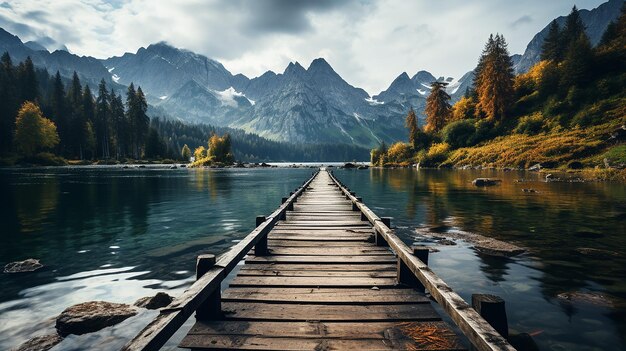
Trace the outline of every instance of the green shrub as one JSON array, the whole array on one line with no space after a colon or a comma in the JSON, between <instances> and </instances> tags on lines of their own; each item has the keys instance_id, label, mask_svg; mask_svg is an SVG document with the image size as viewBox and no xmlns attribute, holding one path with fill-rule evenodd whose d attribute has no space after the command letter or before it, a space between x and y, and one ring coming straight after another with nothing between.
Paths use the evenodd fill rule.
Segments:
<instances>
[{"instance_id":1,"label":"green shrub","mask_svg":"<svg viewBox=\"0 0 626 351\"><path fill-rule=\"evenodd\" d=\"M465 119L452 122L445 126L442 132L443 140L452 147L455 148L465 147L473 145L475 139L476 129L474 124L474 120L470 119Z\"/></svg>"},{"instance_id":2,"label":"green shrub","mask_svg":"<svg viewBox=\"0 0 626 351\"><path fill-rule=\"evenodd\" d=\"M541 132L544 125L544 121L543 117L540 113L536 113L529 116L525 116L520 118L517 126L514 130L515 133L522 134L531 135L535 135Z\"/></svg>"}]
</instances>

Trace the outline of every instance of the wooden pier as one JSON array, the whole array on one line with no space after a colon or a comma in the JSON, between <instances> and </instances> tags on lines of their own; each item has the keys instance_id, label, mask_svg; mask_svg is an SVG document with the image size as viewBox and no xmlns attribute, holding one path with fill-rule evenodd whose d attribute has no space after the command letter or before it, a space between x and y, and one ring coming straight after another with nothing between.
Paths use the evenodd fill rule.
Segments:
<instances>
[{"instance_id":1,"label":"wooden pier","mask_svg":"<svg viewBox=\"0 0 626 351\"><path fill-rule=\"evenodd\" d=\"M438 303L476 350L515 350L486 321L427 267L428 250L424 248L408 248L392 231L388 220L379 218L325 169L317 172L288 198L283 198L283 204L269 217L257 217L257 228L229 251L216 259L213 255L199 256L197 264L198 281L162 311L157 318L125 346L124 350L157 350L196 310L196 322L179 346L196 350L211 349L242 350L460 350L467 348L432 306L430 296ZM221 291L220 282L235 269L236 276L225 290Z\"/></svg>"}]
</instances>

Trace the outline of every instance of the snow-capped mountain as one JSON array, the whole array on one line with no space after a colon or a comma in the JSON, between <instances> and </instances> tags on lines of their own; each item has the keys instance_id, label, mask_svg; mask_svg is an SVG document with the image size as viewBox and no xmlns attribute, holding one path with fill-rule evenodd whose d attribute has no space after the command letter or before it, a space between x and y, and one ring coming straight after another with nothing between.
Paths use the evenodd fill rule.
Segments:
<instances>
[{"instance_id":1,"label":"snow-capped mountain","mask_svg":"<svg viewBox=\"0 0 626 351\"><path fill-rule=\"evenodd\" d=\"M272 139L296 142L344 142L370 147L382 141L390 142L407 139L404 118L411 107L415 110L422 126L424 121L423 109L433 80L448 82L446 89L454 104L473 83L474 74L472 70L459 78L438 77L427 71L419 71L411 77L405 72L399 75L386 90L372 96L362 89L348 84L324 58L314 59L306 69L297 62L290 63L281 74L269 71L258 77L250 79L244 75L230 73L219 61L160 42L121 56L100 60L91 57L75 55L66 50L49 51L44 41L22 42L18 37L0 29L0 52L9 51L15 63L30 56L37 67L45 67L53 75L58 69L63 76L70 77L74 71L94 89L101 78L119 91L132 82L143 88L154 113L190 122L200 122L243 129ZM592 43L597 43L609 22L618 16L624 0L611 0L595 9L580 11ZM513 55L511 58L518 72L522 72L538 61L542 41L548 27L534 37L523 55ZM565 17L558 17L561 24Z\"/></svg>"}]
</instances>

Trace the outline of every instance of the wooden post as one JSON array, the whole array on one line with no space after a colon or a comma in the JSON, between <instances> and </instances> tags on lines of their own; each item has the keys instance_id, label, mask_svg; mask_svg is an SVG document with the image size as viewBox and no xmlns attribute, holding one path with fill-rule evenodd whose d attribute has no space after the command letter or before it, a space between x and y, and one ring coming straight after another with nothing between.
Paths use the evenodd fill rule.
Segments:
<instances>
[{"instance_id":1,"label":"wooden post","mask_svg":"<svg viewBox=\"0 0 626 351\"><path fill-rule=\"evenodd\" d=\"M196 319L201 320L214 320L222 317L221 304L221 289L219 285L214 292L196 309ZM214 266L216 261L215 255L209 254L205 254L197 256L196 273L196 279L198 280Z\"/></svg>"},{"instance_id":2,"label":"wooden post","mask_svg":"<svg viewBox=\"0 0 626 351\"><path fill-rule=\"evenodd\" d=\"M268 236L269 235L265 234L260 239L255 246L255 255L258 256L265 256L269 255L268 244ZM257 216L256 219L256 227L260 226L264 221L265 223L266 217L264 216Z\"/></svg>"},{"instance_id":3,"label":"wooden post","mask_svg":"<svg viewBox=\"0 0 626 351\"><path fill-rule=\"evenodd\" d=\"M423 293L425 292L425 288L416 276L404 262L399 256L397 262L397 279L398 283L411 287ZM413 254L423 262L427 264L428 258L428 248L423 246L413 246Z\"/></svg>"},{"instance_id":4,"label":"wooden post","mask_svg":"<svg viewBox=\"0 0 626 351\"><path fill-rule=\"evenodd\" d=\"M488 294L472 294L472 307L505 339L509 337L508 330L508 324L505 305L505 301L501 298L497 296Z\"/></svg>"},{"instance_id":5,"label":"wooden post","mask_svg":"<svg viewBox=\"0 0 626 351\"><path fill-rule=\"evenodd\" d=\"M389 228L391 229L391 217L381 217L381 221Z\"/></svg>"},{"instance_id":6,"label":"wooden post","mask_svg":"<svg viewBox=\"0 0 626 351\"><path fill-rule=\"evenodd\" d=\"M377 231L376 232L376 245L379 246L389 246L389 245L382 235ZM389 217L382 217L381 220L388 228L391 228L391 218Z\"/></svg>"},{"instance_id":7,"label":"wooden post","mask_svg":"<svg viewBox=\"0 0 626 351\"><path fill-rule=\"evenodd\" d=\"M361 197L357 197L355 203L352 203L352 210L354 211L358 211L359 209L356 202L362 202L362 198ZM361 217L361 220L363 220L363 214Z\"/></svg>"}]
</instances>

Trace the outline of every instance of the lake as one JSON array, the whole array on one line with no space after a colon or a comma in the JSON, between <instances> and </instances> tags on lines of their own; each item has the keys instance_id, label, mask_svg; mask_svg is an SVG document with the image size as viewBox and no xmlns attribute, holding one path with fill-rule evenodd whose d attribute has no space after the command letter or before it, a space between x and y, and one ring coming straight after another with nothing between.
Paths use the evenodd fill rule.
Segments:
<instances>
[{"instance_id":1,"label":"lake","mask_svg":"<svg viewBox=\"0 0 626 351\"><path fill-rule=\"evenodd\" d=\"M95 167L76 167L0 170L0 219L2 226L0 237L0 264L32 257L40 259L46 267L34 273L0 276L0 349L9 349L33 336L53 331L55 316L71 304L92 300L132 303L137 299L162 290L176 296L194 281L195 257L202 252L218 254L242 238L254 227L256 215L269 214L279 205L281 199L310 176L312 169L273 168L269 169L170 169L149 166L145 168ZM441 251L430 255L429 266L468 302L472 293L493 293L506 300L511 331L531 333L541 350L626 350L626 225L626 185L618 183L546 183L539 174L530 172L472 171L396 169L338 170L334 173L355 192L380 216L393 217L392 224L404 242L433 245ZM450 231L477 233L515 243L529 250L515 258L496 258L482 255L460 240L453 246L439 245L415 232L416 227L442 233ZM53 350L78 350L97 346L106 349L117 349L156 315L155 311L146 311L113 327L82 336L70 336ZM576 291L601 293L613 297L613 306L596 306L556 298L559 293ZM476 188L470 183L474 178L488 176L503 179L502 185L485 188ZM582 255L579 248L592 248L611 251L613 255ZM523 192L524 188L537 190L533 193ZM175 341L168 348L175 349Z\"/></svg>"}]
</instances>

